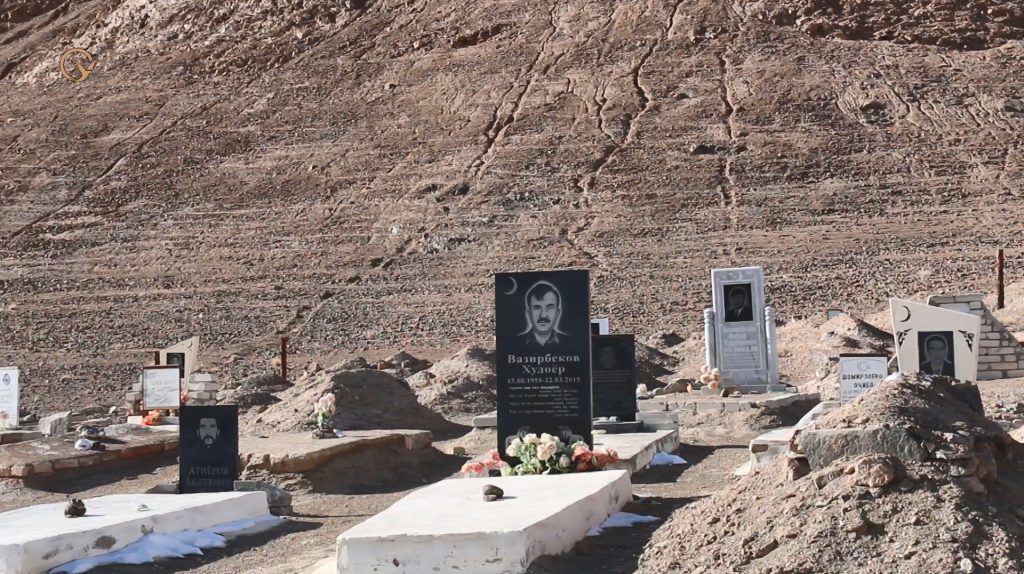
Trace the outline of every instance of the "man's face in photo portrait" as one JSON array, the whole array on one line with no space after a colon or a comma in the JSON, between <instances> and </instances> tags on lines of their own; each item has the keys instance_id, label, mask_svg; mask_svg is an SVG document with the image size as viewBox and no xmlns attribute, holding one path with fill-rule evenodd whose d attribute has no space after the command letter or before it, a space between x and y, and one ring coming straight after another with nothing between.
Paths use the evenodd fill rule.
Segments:
<instances>
[{"instance_id":1,"label":"man's face in photo portrait","mask_svg":"<svg viewBox=\"0 0 1024 574\"><path fill-rule=\"evenodd\" d=\"M948 360L948 349L945 339L941 337L931 337L927 342L926 350L927 360L931 362L942 362Z\"/></svg>"},{"instance_id":2,"label":"man's face in photo portrait","mask_svg":"<svg viewBox=\"0 0 1024 574\"><path fill-rule=\"evenodd\" d=\"M600 352L599 363L604 370L611 370L615 368L617 364L615 351L613 347L609 346L604 346Z\"/></svg>"},{"instance_id":3,"label":"man's face in photo portrait","mask_svg":"<svg viewBox=\"0 0 1024 574\"><path fill-rule=\"evenodd\" d=\"M529 302L530 314L534 330L539 334L547 334L551 333L558 321L561 311L560 304L558 300L558 296L553 292L548 291L540 297L531 296Z\"/></svg>"},{"instance_id":4,"label":"man's face in photo portrait","mask_svg":"<svg viewBox=\"0 0 1024 574\"><path fill-rule=\"evenodd\" d=\"M215 418L200 418L200 421L198 435L204 445L209 447L215 443L219 436L219 427Z\"/></svg>"},{"instance_id":5,"label":"man's face in photo portrait","mask_svg":"<svg viewBox=\"0 0 1024 574\"><path fill-rule=\"evenodd\" d=\"M738 310L746 306L746 296L743 289L735 288L729 292L730 308Z\"/></svg>"}]
</instances>

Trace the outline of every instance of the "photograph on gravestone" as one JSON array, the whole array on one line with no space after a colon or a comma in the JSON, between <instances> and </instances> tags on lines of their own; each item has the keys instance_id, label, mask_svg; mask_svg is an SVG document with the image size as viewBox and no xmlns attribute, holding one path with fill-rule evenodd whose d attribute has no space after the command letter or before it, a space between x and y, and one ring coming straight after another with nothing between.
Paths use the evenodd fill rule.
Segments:
<instances>
[{"instance_id":1,"label":"photograph on gravestone","mask_svg":"<svg viewBox=\"0 0 1024 574\"><path fill-rule=\"evenodd\" d=\"M19 423L19 369L15 367L0 368L0 429L11 428L16 428Z\"/></svg>"},{"instance_id":2,"label":"photograph on gravestone","mask_svg":"<svg viewBox=\"0 0 1024 574\"><path fill-rule=\"evenodd\" d=\"M591 345L589 306L589 271L567 271L500 273L495 275L498 451L504 455L508 443L517 436L546 433L560 437L568 444L581 440L592 446Z\"/></svg>"},{"instance_id":3,"label":"photograph on gravestone","mask_svg":"<svg viewBox=\"0 0 1024 574\"><path fill-rule=\"evenodd\" d=\"M142 406L144 410L178 409L181 405L181 389L180 368L175 365L162 365L160 366L148 366L143 368L143 395Z\"/></svg>"},{"instance_id":4,"label":"photograph on gravestone","mask_svg":"<svg viewBox=\"0 0 1024 574\"><path fill-rule=\"evenodd\" d=\"M884 380L888 375L888 367L889 357L885 355L871 354L840 354L839 359L840 401L844 405L869 390Z\"/></svg>"},{"instance_id":5,"label":"photograph on gravestone","mask_svg":"<svg viewBox=\"0 0 1024 574\"><path fill-rule=\"evenodd\" d=\"M593 351L593 382L592 387L594 417L616 417L620 421L636 421L637 407L635 373L636 355L635 339L633 335L606 335L593 337L592 347Z\"/></svg>"},{"instance_id":6,"label":"photograph on gravestone","mask_svg":"<svg viewBox=\"0 0 1024 574\"><path fill-rule=\"evenodd\" d=\"M751 297L752 286L749 284L738 284L724 285L725 314L724 321L732 323L737 322L749 322L753 321L752 296Z\"/></svg>"},{"instance_id":7,"label":"photograph on gravestone","mask_svg":"<svg viewBox=\"0 0 1024 574\"><path fill-rule=\"evenodd\" d=\"M600 325L596 322L591 322L591 334L595 336L600 334Z\"/></svg>"},{"instance_id":8,"label":"photograph on gravestone","mask_svg":"<svg viewBox=\"0 0 1024 574\"><path fill-rule=\"evenodd\" d=\"M709 366L719 369L723 385L751 387L771 385L771 377L765 311L763 270L759 267L742 268L714 269L712 273L713 320L711 334L714 341L707 347L713 355L714 364Z\"/></svg>"},{"instance_id":9,"label":"photograph on gravestone","mask_svg":"<svg viewBox=\"0 0 1024 574\"><path fill-rule=\"evenodd\" d=\"M220 405L216 406L186 406L181 409L179 433L179 481L181 493L217 492L228 492L233 490L233 485L238 475L239 436L238 431L238 405Z\"/></svg>"},{"instance_id":10,"label":"photograph on gravestone","mask_svg":"<svg viewBox=\"0 0 1024 574\"><path fill-rule=\"evenodd\" d=\"M596 319L591 319L591 333L594 335L606 335L610 334L609 319L605 318L600 318Z\"/></svg>"},{"instance_id":11,"label":"photograph on gravestone","mask_svg":"<svg viewBox=\"0 0 1024 574\"><path fill-rule=\"evenodd\" d=\"M175 365L179 367L180 378L185 379L185 352L168 352L166 355L166 365Z\"/></svg>"},{"instance_id":12,"label":"photograph on gravestone","mask_svg":"<svg viewBox=\"0 0 1024 574\"><path fill-rule=\"evenodd\" d=\"M953 335L952 331L935 332L919 331L918 336L918 351L921 358L920 367L920 372L927 374L949 377L955 377L955 358L952 354L953 344Z\"/></svg>"}]
</instances>

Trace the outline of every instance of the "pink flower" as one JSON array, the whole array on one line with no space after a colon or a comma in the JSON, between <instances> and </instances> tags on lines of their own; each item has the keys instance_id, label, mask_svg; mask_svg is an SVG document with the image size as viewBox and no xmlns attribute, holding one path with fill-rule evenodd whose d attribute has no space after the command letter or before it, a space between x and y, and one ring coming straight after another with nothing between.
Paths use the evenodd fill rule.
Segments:
<instances>
[{"instance_id":1,"label":"pink flower","mask_svg":"<svg viewBox=\"0 0 1024 574\"><path fill-rule=\"evenodd\" d=\"M485 465L481 462L476 461L472 461L464 464L461 470L462 473L471 474L482 474L485 470Z\"/></svg>"},{"instance_id":2,"label":"pink flower","mask_svg":"<svg viewBox=\"0 0 1024 574\"><path fill-rule=\"evenodd\" d=\"M589 447L585 445L581 445L576 447L573 451L572 456L574 461L578 461L582 459L589 460L592 453Z\"/></svg>"},{"instance_id":3,"label":"pink flower","mask_svg":"<svg viewBox=\"0 0 1024 574\"><path fill-rule=\"evenodd\" d=\"M491 449L487 454L489 460L494 461L502 461L502 459L497 449Z\"/></svg>"}]
</instances>

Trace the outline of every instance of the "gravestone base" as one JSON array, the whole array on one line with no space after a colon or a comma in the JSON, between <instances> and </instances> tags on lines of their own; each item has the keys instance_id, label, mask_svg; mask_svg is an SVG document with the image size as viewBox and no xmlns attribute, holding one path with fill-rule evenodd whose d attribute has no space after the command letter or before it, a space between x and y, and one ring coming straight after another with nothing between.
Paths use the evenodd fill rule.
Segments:
<instances>
[{"instance_id":1,"label":"gravestone base","mask_svg":"<svg viewBox=\"0 0 1024 574\"><path fill-rule=\"evenodd\" d=\"M679 429L671 429L648 432L595 435L595 449L612 449L619 455L619 461L609 466L609 469L626 469L632 474L646 467L658 452L673 452L679 445Z\"/></svg>"},{"instance_id":2,"label":"gravestone base","mask_svg":"<svg viewBox=\"0 0 1024 574\"><path fill-rule=\"evenodd\" d=\"M531 563L540 556L568 552L593 527L598 526L611 514L621 509L633 496L627 471L618 470L575 474L453 479L444 480L411 493L384 511L341 534L337 540L336 574L525 574ZM491 502L484 501L482 490L489 483L504 490L505 498Z\"/></svg>"}]
</instances>

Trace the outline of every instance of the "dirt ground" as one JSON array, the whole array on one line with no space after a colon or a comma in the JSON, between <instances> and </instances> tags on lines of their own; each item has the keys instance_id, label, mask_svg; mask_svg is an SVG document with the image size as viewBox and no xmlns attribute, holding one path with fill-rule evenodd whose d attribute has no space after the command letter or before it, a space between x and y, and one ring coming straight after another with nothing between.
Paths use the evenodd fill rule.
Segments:
<instances>
[{"instance_id":1,"label":"dirt ground","mask_svg":"<svg viewBox=\"0 0 1024 574\"><path fill-rule=\"evenodd\" d=\"M306 481L291 483L304 489L293 494L294 515L275 531L234 540L227 548L206 551L204 556L162 561L154 565L103 567L104 574L137 574L144 572L215 574L307 574L316 563L333 555L335 539L342 531L382 511L416 487L456 474L465 457L454 457L435 452L392 466L375 464L375 481L360 480L330 468L319 469ZM679 467L655 467L634 475L634 493L646 501L631 505L624 510L666 519L672 511L733 481L730 472L746 460L748 436L684 444L676 452L691 464ZM12 483L0 484L0 512L27 505L62 501L69 495L82 498L115 493L141 492L153 486L174 481L178 473L173 456L158 460L106 467L99 471L62 475L60 479L31 482L28 488L11 489ZM590 572L632 574L644 545L660 524L656 523L625 529L608 529L598 537L588 538L570 554L540 560L530 569L531 574L584 574ZM359 461L345 460L344 464L370 468Z\"/></svg>"},{"instance_id":2,"label":"dirt ground","mask_svg":"<svg viewBox=\"0 0 1024 574\"><path fill-rule=\"evenodd\" d=\"M989 290L995 246L1006 245L1009 277L1020 279L1024 121L1018 80L1024 67L1015 0L991 0L980 20L969 10L901 11L902 1L852 3L834 38L816 21L832 17L817 10L804 15L784 1L586 2L579 0L471 3L374 0L350 10L340 3L230 1L20 0L0 14L0 319L0 362L22 367L25 408L47 412L71 404L116 404L154 349L199 334L203 366L234 382L265 370L283 334L290 336L293 364L330 363L355 354L382 357L402 348L433 361L469 344L491 343L491 272L581 266L592 270L593 314L611 318L615 332L698 331L708 302L708 270L714 266L764 265L769 296L784 320L823 313L829 306L874 313L888 296L914 296L938 289ZM87 81L68 83L56 71L60 54L70 46L89 49L98 63ZM928 45L932 33L951 39L953 46Z\"/></svg>"}]
</instances>

